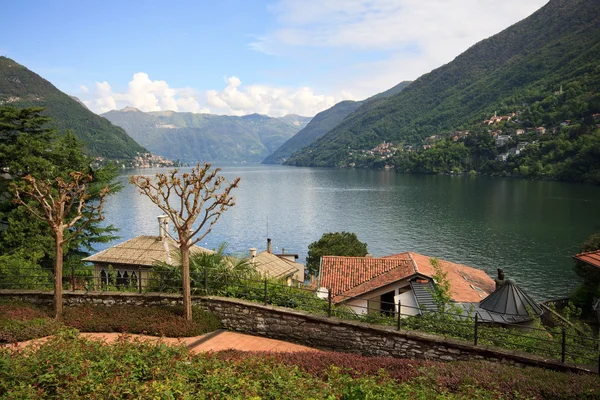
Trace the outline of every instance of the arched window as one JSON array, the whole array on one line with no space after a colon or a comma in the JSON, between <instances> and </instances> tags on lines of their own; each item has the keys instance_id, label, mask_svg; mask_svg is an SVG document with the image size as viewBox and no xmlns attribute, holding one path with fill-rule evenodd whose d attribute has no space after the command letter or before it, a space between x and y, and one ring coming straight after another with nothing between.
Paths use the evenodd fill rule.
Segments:
<instances>
[{"instance_id":1,"label":"arched window","mask_svg":"<svg viewBox=\"0 0 600 400\"><path fill-rule=\"evenodd\" d=\"M124 283L123 275L122 275L121 271L117 270L116 280L116 284L117 288L120 288Z\"/></svg>"},{"instance_id":2,"label":"arched window","mask_svg":"<svg viewBox=\"0 0 600 400\"><path fill-rule=\"evenodd\" d=\"M131 282L132 286L138 286L138 279L137 275L135 271L132 271L131 274Z\"/></svg>"},{"instance_id":3,"label":"arched window","mask_svg":"<svg viewBox=\"0 0 600 400\"><path fill-rule=\"evenodd\" d=\"M130 280L129 275L127 271L124 271L123 276L123 283L125 286L129 286L130 282Z\"/></svg>"},{"instance_id":4,"label":"arched window","mask_svg":"<svg viewBox=\"0 0 600 400\"><path fill-rule=\"evenodd\" d=\"M108 275L107 273L103 268L100 273L100 281L101 285L108 285Z\"/></svg>"}]
</instances>

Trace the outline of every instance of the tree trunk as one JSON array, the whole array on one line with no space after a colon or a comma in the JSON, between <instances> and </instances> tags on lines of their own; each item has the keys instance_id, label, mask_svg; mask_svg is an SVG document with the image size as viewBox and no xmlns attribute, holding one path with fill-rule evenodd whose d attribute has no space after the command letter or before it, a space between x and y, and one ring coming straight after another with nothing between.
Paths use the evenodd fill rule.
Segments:
<instances>
[{"instance_id":1,"label":"tree trunk","mask_svg":"<svg viewBox=\"0 0 600 400\"><path fill-rule=\"evenodd\" d=\"M190 278L190 268L189 249L186 239L186 244L180 243L180 247L182 259L182 276L183 294L183 298L184 318L189 321L193 320L192 319L191 295Z\"/></svg>"},{"instance_id":2,"label":"tree trunk","mask_svg":"<svg viewBox=\"0 0 600 400\"><path fill-rule=\"evenodd\" d=\"M55 261L54 276L55 280L54 285L54 300L55 318L58 320L62 319L63 309L62 287L63 264L63 250L62 246L63 236L63 231L55 231L55 242L56 252Z\"/></svg>"}]
</instances>

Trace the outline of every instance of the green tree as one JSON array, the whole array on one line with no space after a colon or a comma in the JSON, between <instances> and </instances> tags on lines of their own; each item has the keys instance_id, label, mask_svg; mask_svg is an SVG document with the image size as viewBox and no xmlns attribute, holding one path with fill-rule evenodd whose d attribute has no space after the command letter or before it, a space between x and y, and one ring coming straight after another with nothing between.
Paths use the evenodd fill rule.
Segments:
<instances>
[{"instance_id":1,"label":"green tree","mask_svg":"<svg viewBox=\"0 0 600 400\"><path fill-rule=\"evenodd\" d=\"M580 261L576 261L574 267L575 273L580 277L582 281L581 283L572 295L572 300L575 305L583 310L584 313L590 313L592 302L595 297L600 297L600 269L589 265ZM600 250L600 233L590 236L582 245L580 249L580 253L590 252L591 251Z\"/></svg>"},{"instance_id":2,"label":"green tree","mask_svg":"<svg viewBox=\"0 0 600 400\"><path fill-rule=\"evenodd\" d=\"M3 106L0 110L0 221L5 228L0 230L0 267L6 270L20 264L28 266L35 265L44 269L53 270L55 255L54 235L48 224L35 218L24 206L12 203L8 190L8 183L20 184L24 182L24 177L28 175L38 180L53 181L57 178L68 180L71 172L78 171L92 177L87 189L90 201L98 200L103 188L108 186L111 194L117 192L122 186L114 181L119 171L111 165L98 169L93 169L90 165L90 159L84 154L82 145L72 133L68 132L60 134L48 125L53 121L42 114L43 108L18 108ZM72 239L64 247L65 263L78 263L81 258L93 250L94 244L107 242L113 239L116 229L112 226L102 227L96 220L82 227L82 234Z\"/></svg>"},{"instance_id":3,"label":"green tree","mask_svg":"<svg viewBox=\"0 0 600 400\"><path fill-rule=\"evenodd\" d=\"M368 253L367 248L367 244L359 241L356 234L343 231L344 232L326 233L317 241L310 244L308 248L308 256L306 262L306 266L310 274L318 274L320 266L320 260L322 256L330 255L337 256L354 256L363 257Z\"/></svg>"}]
</instances>

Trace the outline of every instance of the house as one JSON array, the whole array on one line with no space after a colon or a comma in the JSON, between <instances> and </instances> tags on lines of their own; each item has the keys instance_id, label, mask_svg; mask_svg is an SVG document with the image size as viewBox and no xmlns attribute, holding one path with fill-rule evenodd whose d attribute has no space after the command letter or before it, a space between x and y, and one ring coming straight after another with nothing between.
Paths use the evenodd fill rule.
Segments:
<instances>
[{"instance_id":1,"label":"house","mask_svg":"<svg viewBox=\"0 0 600 400\"><path fill-rule=\"evenodd\" d=\"M304 274L305 266L294 261L298 258L298 254L286 253L282 248L282 254L272 254L272 248L271 239L267 238L267 250L257 254L257 248L250 248L250 261L254 266L257 272L266 277L284 280L290 286L294 284L302 284L304 281Z\"/></svg>"},{"instance_id":2,"label":"house","mask_svg":"<svg viewBox=\"0 0 600 400\"><path fill-rule=\"evenodd\" d=\"M535 129L537 134L538 134L542 135L546 133L546 128L544 127L536 127Z\"/></svg>"},{"instance_id":3,"label":"house","mask_svg":"<svg viewBox=\"0 0 600 400\"><path fill-rule=\"evenodd\" d=\"M158 220L159 224L159 232L158 236L141 235L111 247L82 260L94 264L94 289L99 290L106 285L113 284L119 287L133 285L142 288L146 287L150 279L149 272L155 264L160 262L177 263L180 257L178 243L168 236L168 216L159 216ZM190 249L191 254L204 253L214 253L213 251L193 245Z\"/></svg>"},{"instance_id":4,"label":"house","mask_svg":"<svg viewBox=\"0 0 600 400\"><path fill-rule=\"evenodd\" d=\"M500 147L505 145L508 144L511 138L509 135L498 135L496 138L496 147Z\"/></svg>"},{"instance_id":5,"label":"house","mask_svg":"<svg viewBox=\"0 0 600 400\"><path fill-rule=\"evenodd\" d=\"M593 267L600 269L600 250L595 250L597 251L592 251L578 254L572 257L577 261L581 262ZM598 320L600 323L600 299L594 299L594 302L592 306L593 311L595 311Z\"/></svg>"},{"instance_id":6,"label":"house","mask_svg":"<svg viewBox=\"0 0 600 400\"><path fill-rule=\"evenodd\" d=\"M428 309L436 308L431 292L435 284L434 277L436 273L430 257L410 252L380 258L368 257L350 257L326 256L322 257L318 284L321 292L330 291L333 304L345 304L358 314L375 313L394 313L400 300L402 315L420 315L423 308ZM437 260L438 265L445 274L450 284L450 293L452 301L459 303L477 303L494 291L494 282L484 271L443 260Z\"/></svg>"},{"instance_id":7,"label":"house","mask_svg":"<svg viewBox=\"0 0 600 400\"><path fill-rule=\"evenodd\" d=\"M593 267L599 268L600 270L600 250L596 250L596 251L587 252L578 254L572 257L577 261L582 262Z\"/></svg>"}]
</instances>

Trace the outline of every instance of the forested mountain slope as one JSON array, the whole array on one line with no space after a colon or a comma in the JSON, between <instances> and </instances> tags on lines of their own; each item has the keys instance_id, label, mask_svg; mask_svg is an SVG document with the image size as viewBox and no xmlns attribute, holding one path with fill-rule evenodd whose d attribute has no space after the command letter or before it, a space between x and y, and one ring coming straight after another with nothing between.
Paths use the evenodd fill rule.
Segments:
<instances>
[{"instance_id":1,"label":"forested mountain slope","mask_svg":"<svg viewBox=\"0 0 600 400\"><path fill-rule=\"evenodd\" d=\"M393 95L400 92L410 84L410 81L405 81L384 92L375 95L363 101L343 101L326 110L319 113L310 121L307 126L287 141L279 148L265 159L262 163L269 164L278 164L284 162L290 155L306 146L310 145L312 142L321 137L334 128L346 118L350 114L363 104L371 102L375 102Z\"/></svg>"},{"instance_id":2,"label":"forested mountain slope","mask_svg":"<svg viewBox=\"0 0 600 400\"><path fill-rule=\"evenodd\" d=\"M451 62L419 78L403 91L380 102L362 105L324 136L288 159L287 164L310 166L348 166L348 155L353 151L372 148L384 142L391 142L398 146L405 144L421 144L425 138L447 131L468 127L489 117L495 112L519 111L519 107L541 101L564 85L585 83L584 88L590 95L581 106L591 113L600 82L600 0L551 0L548 4L526 19L473 46Z\"/></svg>"},{"instance_id":3,"label":"forested mountain slope","mask_svg":"<svg viewBox=\"0 0 600 400\"><path fill-rule=\"evenodd\" d=\"M242 116L229 116L168 111L152 112L143 112L131 107L120 110L115 110L102 114L113 123L123 128L136 140L154 153L170 159L186 162L209 161L236 162L259 162L271 153L299 130L305 117L289 117L283 120L257 114ZM293 120L299 120L300 124L293 124Z\"/></svg>"},{"instance_id":4,"label":"forested mountain slope","mask_svg":"<svg viewBox=\"0 0 600 400\"><path fill-rule=\"evenodd\" d=\"M8 58L0 56L0 104L15 107L46 107L44 114L54 118L53 124L62 132L70 129L84 144L86 154L93 156L99 156L109 159L131 159L139 153L144 153L148 151L134 141L122 128L114 125L106 119L93 113L77 100L59 90L49 82L25 67Z\"/></svg>"}]
</instances>

